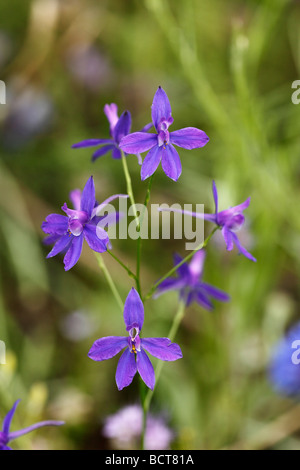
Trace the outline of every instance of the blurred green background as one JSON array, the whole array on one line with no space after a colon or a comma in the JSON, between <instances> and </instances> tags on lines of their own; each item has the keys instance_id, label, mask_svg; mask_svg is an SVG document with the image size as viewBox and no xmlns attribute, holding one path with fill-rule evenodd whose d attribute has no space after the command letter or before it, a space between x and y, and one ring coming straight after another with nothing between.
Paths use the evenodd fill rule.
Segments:
<instances>
[{"instance_id":1,"label":"blurred green background","mask_svg":"<svg viewBox=\"0 0 300 470\"><path fill-rule=\"evenodd\" d=\"M300 411L295 403L274 393L266 372L272 347L290 324L299 318L300 220L300 156L300 107L291 102L293 80L300 79L300 1L279 0L23 0L0 2L0 77L7 85L7 105L0 105L1 144L0 183L0 339L6 343L6 365L0 365L0 421L18 397L22 399L13 423L14 430L42 419L65 419L67 424L61 428L43 430L16 440L13 448L86 449L108 449L111 444L101 434L103 419L123 406L138 402L138 380L119 393L114 380L117 358L97 364L86 357L89 349L97 337L124 334L123 319L93 254L86 246L78 264L65 274L61 256L45 260L48 248L43 245L40 224L50 212L59 212L71 189L81 188L93 173L98 200L127 190L121 164L106 155L92 165L90 149L73 150L70 145L86 138L108 138L108 124L102 109L106 103L117 102L120 112L129 108L133 119L133 132L150 121L150 105L159 84L169 95L174 119L173 130L188 126L200 127L210 136L210 142L204 149L189 151L179 149L184 172L176 184L167 178L160 169L154 177L151 203L203 203L208 211L213 210L211 187L213 177L217 182L221 209L238 204L251 195L251 204L246 213L247 225L241 236L246 247L259 260L256 264L227 250L215 239L208 245L204 278L233 296L230 304L218 304L211 314L195 304L188 308L176 340L182 348L185 359L165 366L152 403L152 412L166 412L176 433L173 449L259 448L300 449ZM142 287L144 292L172 266L172 252L177 251L184 256L184 240L145 240L143 244ZM171 293L146 303L144 336L166 336L177 308L177 293ZM124 301L133 283L108 254L104 258ZM131 267L135 266L136 246L133 240L114 240L113 251ZM137 202L144 201L147 183L141 181L135 156L127 157Z\"/></svg>"}]
</instances>

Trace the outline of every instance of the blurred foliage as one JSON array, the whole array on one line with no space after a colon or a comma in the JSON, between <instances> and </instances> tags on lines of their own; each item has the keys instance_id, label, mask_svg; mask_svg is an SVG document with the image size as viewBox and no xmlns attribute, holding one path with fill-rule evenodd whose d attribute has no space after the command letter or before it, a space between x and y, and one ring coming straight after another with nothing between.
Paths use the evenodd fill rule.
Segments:
<instances>
[{"instance_id":1,"label":"blurred foliage","mask_svg":"<svg viewBox=\"0 0 300 470\"><path fill-rule=\"evenodd\" d=\"M294 424L299 415L290 413L294 403L275 394L268 381L267 367L273 345L291 323L299 318L300 222L299 201L300 149L300 107L291 103L291 83L300 77L300 1L276 0L142 0L11 0L0 4L0 77L7 85L7 105L0 105L1 144L0 184L0 338L7 346L7 365L0 365L0 421L17 398L23 399L13 423L16 429L43 418L67 420L63 428L40 431L15 441L14 448L87 449L106 449L110 443L101 436L102 419L123 405L138 402L138 382L119 393L114 382L116 359L95 364L86 357L93 341L100 336L124 334L119 310L93 255L86 248L77 266L65 274L60 256L46 261L47 248L42 243L41 223L48 213L57 212L73 188L82 188L90 175L94 175L98 199L127 190L120 163L106 156L91 164L89 149L73 150L70 145L85 138L108 137L108 125L102 110L105 103L116 102L121 110L130 109L133 119L133 130L141 129L150 119L150 106L158 84L166 90L171 102L174 120L173 130L188 126L200 127L210 136L210 143L204 149L180 152L184 171L176 185L159 170L155 176L151 198L152 203L204 203L208 211L212 210L211 180L216 179L222 209L251 197L244 234L249 249L258 259L257 265L226 250L215 240L209 244L204 279L227 291L232 297L230 304L218 304L212 315L196 306L189 307L176 340L182 347L184 359L165 367L152 403L154 412L166 411L177 434L174 449L252 448L300 448L300 430ZM146 292L156 280L170 268L174 250L184 254L184 241L172 240L143 241L142 288ZM177 307L176 292L146 303L145 336L166 336ZM105 261L124 300L132 284L112 258L105 256ZM114 251L128 265L135 267L135 241L117 240L112 243ZM135 156L128 156L128 163L133 182L136 201L144 201L147 184L141 182ZM277 422L280 416L289 412L289 419ZM261 436L261 441L253 443L253 436ZM268 440L263 431L268 425ZM278 441L278 425L282 432Z\"/></svg>"}]
</instances>

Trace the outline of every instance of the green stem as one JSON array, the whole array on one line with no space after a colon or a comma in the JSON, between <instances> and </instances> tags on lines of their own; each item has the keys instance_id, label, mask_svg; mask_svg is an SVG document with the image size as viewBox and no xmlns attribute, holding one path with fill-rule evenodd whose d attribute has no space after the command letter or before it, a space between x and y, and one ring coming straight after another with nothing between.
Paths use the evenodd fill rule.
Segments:
<instances>
[{"instance_id":1,"label":"green stem","mask_svg":"<svg viewBox=\"0 0 300 470\"><path fill-rule=\"evenodd\" d=\"M144 416L143 423L146 427L146 420L152 398L161 374L164 363L163 361L159 361L155 369L155 386L153 391L149 389L147 392L143 405L143 412ZM182 300L179 304L177 312L174 318L169 332L167 337L173 342L181 322L184 316L185 310L185 304ZM143 429L143 433L145 434L145 429Z\"/></svg>"},{"instance_id":2,"label":"green stem","mask_svg":"<svg viewBox=\"0 0 300 470\"><path fill-rule=\"evenodd\" d=\"M122 262L119 258L108 249L107 248L107 253L109 253L111 257L120 264L127 272L129 276L135 279L136 279L136 275Z\"/></svg>"},{"instance_id":3,"label":"green stem","mask_svg":"<svg viewBox=\"0 0 300 470\"><path fill-rule=\"evenodd\" d=\"M137 253L136 272L136 276L139 282L140 282L140 270L141 250L141 235L143 224L145 214L148 203L150 199L150 195L153 178L154 175L152 175L149 180L148 186L145 199L144 204L143 210L140 216L140 225L139 229L140 235L137 241Z\"/></svg>"},{"instance_id":4,"label":"green stem","mask_svg":"<svg viewBox=\"0 0 300 470\"><path fill-rule=\"evenodd\" d=\"M155 283L146 295L143 300L144 301L145 301L151 297L157 287L166 279L174 273L175 273L180 266L186 262L198 251L206 246L214 234L219 228L219 226L216 226L207 238L200 244L199 244L197 248L189 253L184 259L170 270L161 278Z\"/></svg>"},{"instance_id":5,"label":"green stem","mask_svg":"<svg viewBox=\"0 0 300 470\"><path fill-rule=\"evenodd\" d=\"M122 159L122 163L125 177L127 186L127 192L130 199L131 204L133 208L134 216L136 220L136 223L138 228L140 227L139 218L137 214L136 205L133 193L131 179L128 168L126 158L123 152L124 151L121 151Z\"/></svg>"},{"instance_id":6,"label":"green stem","mask_svg":"<svg viewBox=\"0 0 300 470\"><path fill-rule=\"evenodd\" d=\"M137 214L137 210L135 201L133 193L131 179L128 168L127 163L127 161L123 151L121 151L122 159L122 163L125 177L127 186L127 192L130 199L131 205L133 209L135 219L138 232L139 230L140 232L140 223L139 218ZM134 275L134 278L136 283L136 287L139 294L141 297L141 289L139 277L140 276Z\"/></svg>"},{"instance_id":7,"label":"green stem","mask_svg":"<svg viewBox=\"0 0 300 470\"><path fill-rule=\"evenodd\" d=\"M95 253L99 266L103 272L108 284L109 284L110 288L119 307L123 314L124 305L121 298L119 293L109 272L106 266L102 257L99 253Z\"/></svg>"}]
</instances>

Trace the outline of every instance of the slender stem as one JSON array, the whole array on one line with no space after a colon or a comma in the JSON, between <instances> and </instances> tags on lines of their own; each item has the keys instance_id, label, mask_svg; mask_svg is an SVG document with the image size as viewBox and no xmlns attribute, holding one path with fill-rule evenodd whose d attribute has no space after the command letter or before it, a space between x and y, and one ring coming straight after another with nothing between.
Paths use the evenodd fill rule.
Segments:
<instances>
[{"instance_id":1,"label":"slender stem","mask_svg":"<svg viewBox=\"0 0 300 470\"><path fill-rule=\"evenodd\" d=\"M147 392L145 399L143 403L143 421L142 442L142 450L143 448L146 428L147 416L153 395L161 374L164 365L164 361L159 361L155 369L155 387L153 391L149 389ZM180 324L184 316L185 310L185 303L182 301L180 301L177 312L174 318L169 332L167 337L173 342L177 332Z\"/></svg>"},{"instance_id":2,"label":"slender stem","mask_svg":"<svg viewBox=\"0 0 300 470\"><path fill-rule=\"evenodd\" d=\"M133 210L137 228L138 231L140 231L140 224L139 217L137 214L137 210L135 201L133 193L131 179L128 168L127 163L127 161L123 151L121 151L122 159L122 163L125 177L127 186L127 190L131 203ZM141 289L139 276L135 275L134 274L134 278L136 283L136 287L139 294L141 297Z\"/></svg>"},{"instance_id":3,"label":"slender stem","mask_svg":"<svg viewBox=\"0 0 300 470\"><path fill-rule=\"evenodd\" d=\"M109 284L110 288L119 307L122 312L123 312L124 306L123 302L111 276L106 266L102 257L99 253L95 253L99 266L103 272L108 284Z\"/></svg>"},{"instance_id":4,"label":"slender stem","mask_svg":"<svg viewBox=\"0 0 300 470\"><path fill-rule=\"evenodd\" d=\"M140 270L141 250L141 235L143 224L145 214L148 203L150 199L150 195L153 178L154 175L152 175L149 180L148 186L144 203L143 211L140 215L140 222L139 233L140 231L139 237L137 240L137 253L136 272L136 276L140 283Z\"/></svg>"},{"instance_id":5,"label":"slender stem","mask_svg":"<svg viewBox=\"0 0 300 470\"><path fill-rule=\"evenodd\" d=\"M162 277L155 283L146 295L143 300L145 301L151 297L157 287L166 279L174 273L175 273L178 268L183 264L189 260L194 254L195 253L206 246L214 234L219 228L219 226L216 226L207 238L200 244L199 244L197 248L189 253L181 262L176 265L171 269Z\"/></svg>"},{"instance_id":6,"label":"slender stem","mask_svg":"<svg viewBox=\"0 0 300 470\"><path fill-rule=\"evenodd\" d=\"M180 324L184 316L185 310L185 303L182 301L180 301L177 312L174 318L169 332L167 337L173 342L174 339L178 330ZM152 391L149 389L146 396L144 403L144 411L147 413L149 409L150 405L154 392L155 389ZM158 380L159 380L164 363L163 361L159 361L155 369L155 388L157 387Z\"/></svg>"},{"instance_id":7,"label":"slender stem","mask_svg":"<svg viewBox=\"0 0 300 470\"><path fill-rule=\"evenodd\" d=\"M127 164L127 161L123 151L121 151L122 159L122 163L125 177L127 186L127 192L131 202L131 204L133 208L134 216L136 220L136 223L138 228L140 227L139 218L137 214L136 205L133 193L131 179Z\"/></svg>"},{"instance_id":8,"label":"slender stem","mask_svg":"<svg viewBox=\"0 0 300 470\"><path fill-rule=\"evenodd\" d=\"M134 278L135 279L136 279L136 275L120 260L117 256L108 249L107 248L107 253L109 253L114 259L115 260L126 270L129 276Z\"/></svg>"}]
</instances>

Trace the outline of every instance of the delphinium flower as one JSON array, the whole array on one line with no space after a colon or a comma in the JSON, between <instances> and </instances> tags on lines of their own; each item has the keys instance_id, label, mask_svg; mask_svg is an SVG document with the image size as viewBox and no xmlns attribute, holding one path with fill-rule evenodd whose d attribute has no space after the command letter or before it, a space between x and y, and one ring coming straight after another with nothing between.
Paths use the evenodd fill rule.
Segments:
<instances>
[{"instance_id":1,"label":"delphinium flower","mask_svg":"<svg viewBox=\"0 0 300 470\"><path fill-rule=\"evenodd\" d=\"M241 204L219 212L218 209L218 195L215 182L213 180L213 194L215 205L215 214L206 214L187 211L178 209L166 208L159 208L158 211L169 211L182 213L207 220L214 223L222 229L222 234L228 251L232 250L235 244L239 252L252 261L256 262L256 259L242 246L236 234L241 228L245 222L245 218L242 212L250 205L250 197Z\"/></svg>"},{"instance_id":2,"label":"delphinium flower","mask_svg":"<svg viewBox=\"0 0 300 470\"><path fill-rule=\"evenodd\" d=\"M160 86L155 94L152 105L152 121L157 133L156 134L150 133L137 132L129 134L122 139L119 146L125 152L135 154L141 153L150 150L143 161L141 169L141 179L144 180L151 176L156 170L161 161L163 170L168 177L177 182L182 170L181 163L179 155L174 145L187 149L193 149L205 146L209 140L208 136L203 131L193 127L184 128L173 132L169 132L169 127L173 122L172 112L169 100L165 91Z\"/></svg>"},{"instance_id":3,"label":"delphinium flower","mask_svg":"<svg viewBox=\"0 0 300 470\"><path fill-rule=\"evenodd\" d=\"M122 350L126 348L119 360L116 372L116 381L118 389L121 390L131 384L131 383L137 371L142 379L149 388L153 390L155 383L155 374L152 364L145 351L158 358L165 361L174 361L182 357L182 353L180 348L176 343L172 343L170 339L166 338L140 338L139 334L142 328L144 320L144 306L137 291L133 287L126 298L123 315L126 328L129 334L129 337L117 336L104 337L96 340L89 352L88 356L95 361L100 361L112 358Z\"/></svg>"},{"instance_id":4,"label":"delphinium flower","mask_svg":"<svg viewBox=\"0 0 300 470\"><path fill-rule=\"evenodd\" d=\"M194 301L206 309L211 310L214 308L210 298L225 302L230 300L230 297L223 291L207 283L203 282L202 278L203 274L203 268L205 257L205 251L202 249L195 253L190 263L183 263L177 270L178 276L175 278L169 278L163 281L158 287L154 298L170 290L178 290L180 294L180 298L188 306ZM174 264L175 266L181 262L182 258L176 253L174 256Z\"/></svg>"},{"instance_id":5,"label":"delphinium flower","mask_svg":"<svg viewBox=\"0 0 300 470\"><path fill-rule=\"evenodd\" d=\"M280 393L287 396L300 397L300 322L297 322L275 346L271 358L269 368L269 376L275 390Z\"/></svg>"},{"instance_id":6,"label":"delphinium flower","mask_svg":"<svg viewBox=\"0 0 300 470\"><path fill-rule=\"evenodd\" d=\"M120 449L128 448L135 449L139 446L143 425L143 411L140 405L130 405L123 408L116 413L107 417L105 420L103 430L103 435L107 438L113 440L113 445ZM171 443L174 438L174 433L167 425L163 416L155 416L149 413L147 419L145 433L145 450L158 450L169 449Z\"/></svg>"},{"instance_id":7,"label":"delphinium flower","mask_svg":"<svg viewBox=\"0 0 300 470\"><path fill-rule=\"evenodd\" d=\"M124 111L120 117L118 117L118 106L114 103L104 105L104 112L109 122L111 139L87 139L72 145L72 148L100 147L92 154L92 161L94 161L100 157L111 151L113 159L121 159L121 151L119 146L121 139L129 133L131 128L131 115L129 111ZM141 159L140 155L137 155L139 163L141 164Z\"/></svg>"},{"instance_id":8,"label":"delphinium flower","mask_svg":"<svg viewBox=\"0 0 300 470\"><path fill-rule=\"evenodd\" d=\"M113 200L120 197L127 197L127 195L114 195L107 199L102 203L98 205L95 198L95 188L93 178L90 176L81 194L78 190L71 193L72 201L74 205L75 209L69 209L66 203L62 206L62 210L66 213L66 216L59 214L50 214L42 225L42 230L49 235L46 239L46 243L55 242L54 247L46 257L49 258L57 255L58 253L65 252L64 261L65 271L71 269L77 262L82 251L83 239L85 239L92 250L100 253L105 252L110 245L109 238L106 231L101 226L101 221L98 214L103 207Z\"/></svg>"},{"instance_id":9,"label":"delphinium flower","mask_svg":"<svg viewBox=\"0 0 300 470\"><path fill-rule=\"evenodd\" d=\"M0 431L0 450L13 450L8 445L9 442L23 435L31 432L38 428L46 426L59 426L64 424L64 421L51 421L53 420L39 422L23 429L16 431L11 432L10 429L11 422L13 418L16 408L20 400L17 400L14 404L12 408L7 414L4 419L3 424L2 431Z\"/></svg>"}]
</instances>

